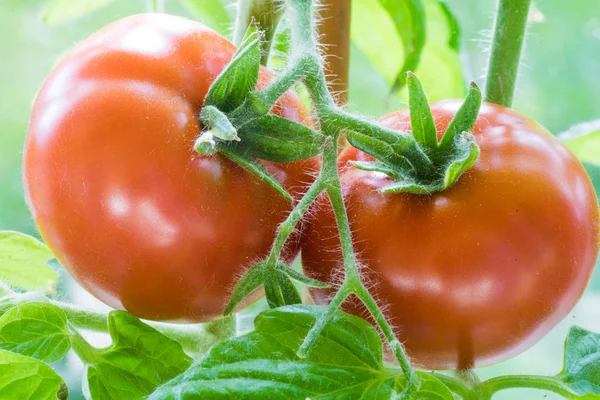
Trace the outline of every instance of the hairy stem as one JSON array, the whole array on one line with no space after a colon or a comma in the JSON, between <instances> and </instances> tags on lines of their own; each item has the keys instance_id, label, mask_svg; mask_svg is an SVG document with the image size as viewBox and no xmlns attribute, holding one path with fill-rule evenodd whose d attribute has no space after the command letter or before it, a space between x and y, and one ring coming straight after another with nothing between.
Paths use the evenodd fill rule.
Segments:
<instances>
[{"instance_id":1,"label":"hairy stem","mask_svg":"<svg viewBox=\"0 0 600 400\"><path fill-rule=\"evenodd\" d=\"M243 39L246 31L249 26L254 22L263 35L261 42L261 64L266 65L268 61L272 43L276 32L277 26L283 14L283 8L279 5L277 0L238 0L237 13L233 41L236 46L239 46Z\"/></svg>"},{"instance_id":2,"label":"hairy stem","mask_svg":"<svg viewBox=\"0 0 600 400\"><path fill-rule=\"evenodd\" d=\"M291 15L290 21L292 26L292 58L297 59L313 59L313 65L318 68L305 76L304 81L315 107L323 133L333 139L324 146L322 172L327 181L327 193L331 201L334 211L341 241L345 272L345 278L344 283L332 301L326 313L317 320L298 352L299 356L306 356L316 339L335 311L350 293L356 293L367 300L367 306L372 312L394 351L407 378L407 393L412 392L419 382L400 343L395 337L390 327L378 306L360 281L357 262L353 247L352 237L337 168L337 143L341 130L339 122L339 113L331 95L327 88L323 67L320 63L314 34L315 26L314 15L312 7L312 0L287 0L288 9Z\"/></svg>"},{"instance_id":3,"label":"hairy stem","mask_svg":"<svg viewBox=\"0 0 600 400\"><path fill-rule=\"evenodd\" d=\"M310 206L315 200L325 189L325 179L322 173L320 174L303 197L281 225L278 228L276 237L268 259L268 264L274 267L284 247L285 243L292 233L300 220L308 210Z\"/></svg>"},{"instance_id":4,"label":"hairy stem","mask_svg":"<svg viewBox=\"0 0 600 400\"><path fill-rule=\"evenodd\" d=\"M531 0L499 0L494 29L493 41L486 82L485 100L490 102L508 107L512 105L525 33L529 9Z\"/></svg>"}]
</instances>

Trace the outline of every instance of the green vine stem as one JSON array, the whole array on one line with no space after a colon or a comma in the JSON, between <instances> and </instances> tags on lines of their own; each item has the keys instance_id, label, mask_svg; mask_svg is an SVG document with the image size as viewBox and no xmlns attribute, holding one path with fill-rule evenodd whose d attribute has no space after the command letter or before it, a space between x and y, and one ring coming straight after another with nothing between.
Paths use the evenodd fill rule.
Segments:
<instances>
[{"instance_id":1,"label":"green vine stem","mask_svg":"<svg viewBox=\"0 0 600 400\"><path fill-rule=\"evenodd\" d=\"M525 33L530 4L532 0L499 0L495 23L493 40L486 82L485 97L486 101L508 107L512 105Z\"/></svg>"},{"instance_id":2,"label":"green vine stem","mask_svg":"<svg viewBox=\"0 0 600 400\"><path fill-rule=\"evenodd\" d=\"M411 393L418 385L418 379L410 364L402 346L395 337L391 327L375 301L363 285L360 279L357 262L337 168L337 141L345 124L362 132L379 132L383 134L390 132L381 127L346 114L337 107L328 89L315 38L315 25L312 0L287 0L287 9L289 13L292 33L292 50L289 66L280 76L265 89L251 94L240 107L228 115L232 124L237 128L269 112L276 100L297 81L302 80L306 86L313 103L322 131L329 139L324 147L321 172L306 194L279 229L264 272L266 277L272 275L284 244L303 215L319 194L325 191L332 202L341 239L345 270L345 278L344 282L325 313L318 319L298 351L298 357L306 357L324 327L341 304L350 294L355 294L365 303L393 350L407 378L408 383L405 394ZM424 153L416 151L413 155L419 163L427 164L431 162ZM407 149L415 141L407 135L406 139Z\"/></svg>"},{"instance_id":3,"label":"green vine stem","mask_svg":"<svg viewBox=\"0 0 600 400\"><path fill-rule=\"evenodd\" d=\"M490 400L497 392L508 389L520 388L544 390L552 392L562 396L567 399L576 399L581 397L573 392L563 383L555 377L526 375L513 375L497 377L475 384L470 384L460 379L440 373L433 373L432 375L442 382L453 392L457 394L464 400Z\"/></svg>"},{"instance_id":4,"label":"green vine stem","mask_svg":"<svg viewBox=\"0 0 600 400\"><path fill-rule=\"evenodd\" d=\"M171 324L149 321L144 322L168 337L180 343L187 352L194 354L205 353L212 345L221 340L236 335L236 326L235 315L203 324ZM25 293L14 293L4 298L2 308L6 305L10 307L25 303L36 302L45 302L57 306L64 311L71 326L75 328L108 333L108 314L66 302L50 299L40 293L32 292Z\"/></svg>"},{"instance_id":5,"label":"green vine stem","mask_svg":"<svg viewBox=\"0 0 600 400\"><path fill-rule=\"evenodd\" d=\"M477 395L476 400L490 400L496 392L507 389L520 388L537 389L550 391L562 396L567 399L576 399L580 397L571 391L567 386L554 377L538 376L509 375L488 379L475 388Z\"/></svg>"},{"instance_id":6,"label":"green vine stem","mask_svg":"<svg viewBox=\"0 0 600 400\"><path fill-rule=\"evenodd\" d=\"M261 65L267 64L272 43L277 29L277 26L283 14L283 9L277 0L238 0L235 28L233 38L233 42L237 47L242 42L245 33L248 27L254 22L263 35L261 42Z\"/></svg>"}]
</instances>

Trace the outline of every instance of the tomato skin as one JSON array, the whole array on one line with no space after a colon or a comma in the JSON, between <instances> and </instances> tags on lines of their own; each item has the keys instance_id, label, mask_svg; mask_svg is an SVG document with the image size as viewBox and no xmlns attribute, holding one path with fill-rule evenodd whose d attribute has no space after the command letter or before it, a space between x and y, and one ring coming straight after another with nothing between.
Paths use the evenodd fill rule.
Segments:
<instances>
[{"instance_id":1,"label":"tomato skin","mask_svg":"<svg viewBox=\"0 0 600 400\"><path fill-rule=\"evenodd\" d=\"M60 62L45 83L35 103L24 151L24 178L27 200L42 236L60 261L83 286L105 303L147 319L177 321L207 321L221 316L231 288L246 267L266 256L274 238L276 228L291 209L291 204L255 176L221 156L200 156L193 151L193 143L201 132L197 116L209 86L233 56L235 49L226 39L197 22L162 14L147 14L127 17L106 27L79 45ZM298 196L318 167L314 159L287 164L263 163L285 188ZM299 122L308 122L307 112L296 95L288 92L274 109L278 114ZM273 75L263 69L258 86L264 86Z\"/></svg>"},{"instance_id":2,"label":"tomato skin","mask_svg":"<svg viewBox=\"0 0 600 400\"><path fill-rule=\"evenodd\" d=\"M592 185L583 167L561 143L532 120L499 106L484 103L473 132L481 150L480 159L449 190L429 196L406 194L383 195L376 190L390 183L390 179L382 174L360 171L347 165L348 160L371 160L370 156L352 148L346 148L340 156L341 178L356 250L363 267L362 273L376 299L380 300L414 363L428 369L462 368L499 362L520 353L534 344L571 311L591 278L598 250L598 205ZM302 252L304 271L308 276L331 282L339 281L341 254L334 216L329 201L321 198L305 234ZM461 101L444 101L432 104L432 111L439 132L444 132ZM381 124L393 129L410 131L408 110L383 117ZM316 303L326 304L332 291L312 290ZM364 309L357 304L344 303L347 311L366 317Z\"/></svg>"}]
</instances>

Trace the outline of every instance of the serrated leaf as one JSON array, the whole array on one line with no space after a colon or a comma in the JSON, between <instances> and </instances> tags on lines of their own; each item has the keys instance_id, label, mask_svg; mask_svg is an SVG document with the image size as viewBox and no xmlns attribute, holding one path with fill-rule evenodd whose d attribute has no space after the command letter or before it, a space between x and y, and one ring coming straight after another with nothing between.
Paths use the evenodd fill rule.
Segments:
<instances>
[{"instance_id":1,"label":"serrated leaf","mask_svg":"<svg viewBox=\"0 0 600 400\"><path fill-rule=\"evenodd\" d=\"M376 330L367 322L357 317L337 311L316 342L315 346L306 359L298 359L296 352L315 321L324 311L325 307L302 305L294 305L266 311L260 314L255 321L256 332L221 342L211 349L204 359L196 363L185 373L157 389L149 399L188 399L199 398L222 399L314 399L390 399L394 379L401 371L385 369L382 360L382 343Z\"/></svg>"},{"instance_id":2,"label":"serrated leaf","mask_svg":"<svg viewBox=\"0 0 600 400\"><path fill-rule=\"evenodd\" d=\"M325 139L324 135L301 124L272 114L268 114L243 126L239 132L241 141L237 146L243 149L247 153L260 159L278 162L290 162L309 158L318 154Z\"/></svg>"},{"instance_id":3,"label":"serrated leaf","mask_svg":"<svg viewBox=\"0 0 600 400\"><path fill-rule=\"evenodd\" d=\"M233 23L233 19L229 11L227 6L229 3L222 0L180 0L180 1L196 19L207 25L221 34L226 35L229 31Z\"/></svg>"},{"instance_id":4,"label":"serrated leaf","mask_svg":"<svg viewBox=\"0 0 600 400\"><path fill-rule=\"evenodd\" d=\"M190 366L192 360L183 351L180 344L168 338L156 330L124 311L112 311L108 318L109 332L113 341L110 347L99 351L92 364L88 366L87 377L87 384L92 398L111 400L129 399L133 400L146 398L156 387L182 373Z\"/></svg>"},{"instance_id":5,"label":"serrated leaf","mask_svg":"<svg viewBox=\"0 0 600 400\"><path fill-rule=\"evenodd\" d=\"M248 30L253 30L246 37L227 66L219 75L210 87L205 99L204 106L213 106L223 112L230 112L243 103L248 93L256 88L260 66L261 53L260 52L260 34L252 25Z\"/></svg>"},{"instance_id":6,"label":"serrated leaf","mask_svg":"<svg viewBox=\"0 0 600 400\"><path fill-rule=\"evenodd\" d=\"M588 394L600 394L600 334L594 333L577 326L572 326L565 341L565 352L563 369L558 376L567 386L576 393L581 395Z\"/></svg>"},{"instance_id":7,"label":"serrated leaf","mask_svg":"<svg viewBox=\"0 0 600 400\"><path fill-rule=\"evenodd\" d=\"M6 231L0 232L0 279L13 287L26 290L44 290L48 292L53 292L57 277L57 273L47 265L48 261L54 258L54 256L47 246L33 237L18 232Z\"/></svg>"},{"instance_id":8,"label":"serrated leaf","mask_svg":"<svg viewBox=\"0 0 600 400\"><path fill-rule=\"evenodd\" d=\"M600 165L600 120L596 120L576 125L567 131L560 134L558 136L580 161L598 165Z\"/></svg>"},{"instance_id":9,"label":"serrated leaf","mask_svg":"<svg viewBox=\"0 0 600 400\"><path fill-rule=\"evenodd\" d=\"M62 378L47 365L39 360L0 349L0 398L4 400L43 399L51 399L66 400L68 397L68 390Z\"/></svg>"},{"instance_id":10,"label":"serrated leaf","mask_svg":"<svg viewBox=\"0 0 600 400\"><path fill-rule=\"evenodd\" d=\"M222 145L219 149L222 154L237 164L246 169L253 174L270 185L275 190L286 199L291 201L292 199L291 195L285 190L273 176L269 174L267 170L256 160L250 156L239 151L231 146L226 147Z\"/></svg>"},{"instance_id":11,"label":"serrated leaf","mask_svg":"<svg viewBox=\"0 0 600 400\"><path fill-rule=\"evenodd\" d=\"M116 0L50 0L44 11L43 16L44 22L50 25L55 25L78 18L91 13L110 4Z\"/></svg>"},{"instance_id":12,"label":"serrated leaf","mask_svg":"<svg viewBox=\"0 0 600 400\"><path fill-rule=\"evenodd\" d=\"M70 334L67 328L67 319L63 310L56 306L50 304L33 302L18 305L8 310L0 319L0 349L11 351L49 363L56 361L65 357L70 349Z\"/></svg>"}]
</instances>

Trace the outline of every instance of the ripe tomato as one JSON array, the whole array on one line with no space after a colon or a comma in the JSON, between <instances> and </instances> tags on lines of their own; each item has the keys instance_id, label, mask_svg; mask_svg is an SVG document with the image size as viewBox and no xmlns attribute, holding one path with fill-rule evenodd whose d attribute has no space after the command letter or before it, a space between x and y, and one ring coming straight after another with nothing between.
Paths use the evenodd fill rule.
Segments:
<instances>
[{"instance_id":1,"label":"ripe tomato","mask_svg":"<svg viewBox=\"0 0 600 400\"><path fill-rule=\"evenodd\" d=\"M162 14L148 14L125 18L103 29L79 45L60 62L45 83L35 103L24 152L24 179L28 202L42 236L60 261L85 288L110 306L127 310L139 317L158 320L207 321L221 315L235 279L245 268L266 255L274 238L275 229L291 208L291 204L255 176L221 156L203 157L193 151L194 141L200 133L198 114L209 86L233 56L235 47L215 32L196 22ZM298 195L316 167L314 160L285 164L264 164L282 185ZM292 120L307 122L307 113L296 94L288 93L275 108L277 113ZM272 75L261 70L260 85L265 85Z\"/></svg>"},{"instance_id":2,"label":"ripe tomato","mask_svg":"<svg viewBox=\"0 0 600 400\"><path fill-rule=\"evenodd\" d=\"M391 182L385 175L361 171L345 165L348 160L370 160L368 155L347 147L340 157L342 183L357 254L364 267L362 274L396 326L396 332L416 364L429 369L462 368L497 362L516 355L531 346L568 314L582 294L591 276L598 249L598 206L592 185L583 167L563 145L535 122L508 109L485 103L473 131L481 150L480 159L449 190L429 196L405 194L382 195L377 190ZM302 252L304 271L311 277L334 282L341 263L340 244L330 203L321 198L305 236ZM439 133L444 131L461 103L456 100L432 104L432 111ZM394 129L410 131L408 111L404 111L384 117L380 123ZM312 290L316 303L327 303L330 290ZM347 304L348 311L365 316L364 311L356 304Z\"/></svg>"}]
</instances>

